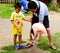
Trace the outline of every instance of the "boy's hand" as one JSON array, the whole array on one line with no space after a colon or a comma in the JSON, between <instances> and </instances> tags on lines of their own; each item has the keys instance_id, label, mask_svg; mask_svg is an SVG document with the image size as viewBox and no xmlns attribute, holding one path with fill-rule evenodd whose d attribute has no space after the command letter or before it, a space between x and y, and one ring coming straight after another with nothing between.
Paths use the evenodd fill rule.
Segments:
<instances>
[{"instance_id":1,"label":"boy's hand","mask_svg":"<svg viewBox=\"0 0 60 53\"><path fill-rule=\"evenodd\" d=\"M23 26L23 23L19 23L21 24L16 25L16 28L21 28L19 27Z\"/></svg>"},{"instance_id":2,"label":"boy's hand","mask_svg":"<svg viewBox=\"0 0 60 53\"><path fill-rule=\"evenodd\" d=\"M20 28L21 24L20 22L15 23L17 22L14 23L14 24L16 28Z\"/></svg>"},{"instance_id":3,"label":"boy's hand","mask_svg":"<svg viewBox=\"0 0 60 53\"><path fill-rule=\"evenodd\" d=\"M23 23L21 23L21 26L23 26Z\"/></svg>"}]
</instances>

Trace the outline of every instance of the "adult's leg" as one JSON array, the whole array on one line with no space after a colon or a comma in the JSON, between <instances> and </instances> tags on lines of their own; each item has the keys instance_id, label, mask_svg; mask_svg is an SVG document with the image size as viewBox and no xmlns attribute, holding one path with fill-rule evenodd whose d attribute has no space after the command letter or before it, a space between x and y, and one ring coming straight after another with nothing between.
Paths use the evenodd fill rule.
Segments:
<instances>
[{"instance_id":1,"label":"adult's leg","mask_svg":"<svg viewBox=\"0 0 60 53\"><path fill-rule=\"evenodd\" d=\"M46 29L48 35L49 43L50 41L50 46L52 49L56 49L56 45L55 47L52 40L52 34L51 30L49 26L49 21L48 16L45 16L44 19L43 23Z\"/></svg>"},{"instance_id":2,"label":"adult's leg","mask_svg":"<svg viewBox=\"0 0 60 53\"><path fill-rule=\"evenodd\" d=\"M50 46L52 49L56 49L56 47L53 43L52 38L52 34L50 28L46 28L48 36L49 42L50 42Z\"/></svg>"}]
</instances>

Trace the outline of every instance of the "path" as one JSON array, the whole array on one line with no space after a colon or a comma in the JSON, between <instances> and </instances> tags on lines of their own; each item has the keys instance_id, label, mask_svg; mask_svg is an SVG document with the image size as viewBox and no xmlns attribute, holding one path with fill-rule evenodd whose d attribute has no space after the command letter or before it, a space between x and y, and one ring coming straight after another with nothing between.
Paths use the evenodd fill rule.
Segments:
<instances>
[{"instance_id":1,"label":"path","mask_svg":"<svg viewBox=\"0 0 60 53\"><path fill-rule=\"evenodd\" d=\"M60 13L58 12L50 11L49 20L50 18L50 26L52 30L53 34L54 33L60 32Z\"/></svg>"},{"instance_id":2,"label":"path","mask_svg":"<svg viewBox=\"0 0 60 53\"><path fill-rule=\"evenodd\" d=\"M20 50L15 52L18 53L51 53L49 51L43 50L40 49L34 46L33 47L26 49Z\"/></svg>"}]
</instances>

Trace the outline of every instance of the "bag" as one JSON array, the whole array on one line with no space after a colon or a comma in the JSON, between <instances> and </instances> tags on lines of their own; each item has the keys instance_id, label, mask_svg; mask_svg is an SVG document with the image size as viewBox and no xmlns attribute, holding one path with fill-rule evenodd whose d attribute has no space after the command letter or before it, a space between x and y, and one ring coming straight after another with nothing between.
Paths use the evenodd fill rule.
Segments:
<instances>
[{"instance_id":1,"label":"bag","mask_svg":"<svg viewBox=\"0 0 60 53\"><path fill-rule=\"evenodd\" d=\"M37 33L35 34L40 33L45 33L46 34L47 33L45 28L43 24L41 23L34 23L32 26L32 27L34 34Z\"/></svg>"}]
</instances>

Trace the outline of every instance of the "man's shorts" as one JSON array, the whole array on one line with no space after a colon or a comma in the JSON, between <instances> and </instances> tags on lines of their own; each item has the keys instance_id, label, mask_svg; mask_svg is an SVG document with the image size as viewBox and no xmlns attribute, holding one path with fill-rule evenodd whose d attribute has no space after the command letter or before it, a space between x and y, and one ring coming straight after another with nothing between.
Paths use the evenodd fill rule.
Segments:
<instances>
[{"instance_id":1,"label":"man's shorts","mask_svg":"<svg viewBox=\"0 0 60 53\"><path fill-rule=\"evenodd\" d=\"M44 23L45 28L49 28L49 22L48 15L46 16L44 16L43 25Z\"/></svg>"},{"instance_id":2,"label":"man's shorts","mask_svg":"<svg viewBox=\"0 0 60 53\"><path fill-rule=\"evenodd\" d=\"M48 15L46 16L44 16L43 25L46 27L44 28L49 28L49 22ZM35 34L34 33L33 30L31 28L31 33ZM33 24L31 22L31 26L32 25L35 23L37 22L33 22Z\"/></svg>"}]
</instances>

